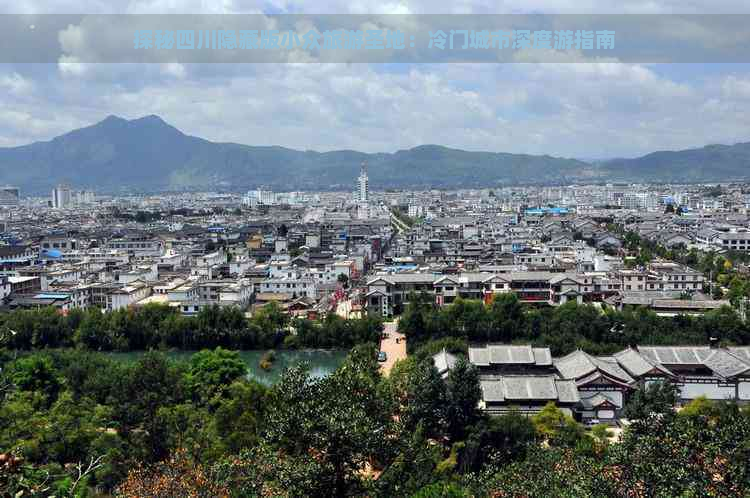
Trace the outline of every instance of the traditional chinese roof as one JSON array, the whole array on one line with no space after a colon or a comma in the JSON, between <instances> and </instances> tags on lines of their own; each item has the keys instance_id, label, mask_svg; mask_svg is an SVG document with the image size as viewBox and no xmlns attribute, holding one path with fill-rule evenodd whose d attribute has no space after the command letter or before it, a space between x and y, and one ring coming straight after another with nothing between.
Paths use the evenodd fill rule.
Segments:
<instances>
[{"instance_id":1,"label":"traditional chinese roof","mask_svg":"<svg viewBox=\"0 0 750 498\"><path fill-rule=\"evenodd\" d=\"M529 345L489 345L484 347L469 347L469 361L478 366L503 365L527 365L552 366L551 354L549 348L533 348Z\"/></svg>"},{"instance_id":2,"label":"traditional chinese roof","mask_svg":"<svg viewBox=\"0 0 750 498\"><path fill-rule=\"evenodd\" d=\"M582 398L581 403L585 411L586 410L590 410L608 406L608 405L616 409L618 406L616 402L607 396L606 392L601 392L603 393L598 393L591 397L587 398Z\"/></svg>"},{"instance_id":3,"label":"traditional chinese roof","mask_svg":"<svg viewBox=\"0 0 750 498\"><path fill-rule=\"evenodd\" d=\"M730 349L718 348L712 348L708 346L639 346L638 351L651 362L662 365L681 366L704 366L712 371L716 375L722 378L728 378L750 372L750 348L734 348Z\"/></svg>"},{"instance_id":4,"label":"traditional chinese roof","mask_svg":"<svg viewBox=\"0 0 750 498\"><path fill-rule=\"evenodd\" d=\"M580 350L577 350L561 358L554 360L555 367L563 378L578 380L588 378L592 381L598 377L594 374L601 374L614 380L628 385L636 382L617 362L614 358L610 357L605 358L592 356Z\"/></svg>"},{"instance_id":5,"label":"traditional chinese roof","mask_svg":"<svg viewBox=\"0 0 750 498\"><path fill-rule=\"evenodd\" d=\"M494 379L481 380L480 384L485 402L502 402L537 401L557 401L565 403L576 403L581 401L574 381L558 379L551 375L539 376L521 375L523 376L505 376Z\"/></svg>"},{"instance_id":6,"label":"traditional chinese roof","mask_svg":"<svg viewBox=\"0 0 750 498\"><path fill-rule=\"evenodd\" d=\"M664 374L670 376L675 375L662 365L652 363L637 351L632 348L628 348L613 355L618 364L626 370L632 377L641 377L647 374Z\"/></svg>"}]
</instances>

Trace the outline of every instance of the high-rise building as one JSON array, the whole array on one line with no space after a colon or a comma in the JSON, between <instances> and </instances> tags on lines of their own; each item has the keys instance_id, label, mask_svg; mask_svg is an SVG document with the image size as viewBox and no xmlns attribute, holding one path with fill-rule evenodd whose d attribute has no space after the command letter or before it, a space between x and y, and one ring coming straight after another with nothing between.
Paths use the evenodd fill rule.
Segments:
<instances>
[{"instance_id":1,"label":"high-rise building","mask_svg":"<svg viewBox=\"0 0 750 498\"><path fill-rule=\"evenodd\" d=\"M69 207L73 204L73 194L71 188L67 185L62 184L55 187L52 191L52 195L51 204L53 208L58 209L63 209Z\"/></svg>"},{"instance_id":2,"label":"high-rise building","mask_svg":"<svg viewBox=\"0 0 750 498\"><path fill-rule=\"evenodd\" d=\"M93 204L95 201L95 195L93 191L88 191L85 190L81 191L75 192L74 199L75 199L75 203L80 205L83 204Z\"/></svg>"},{"instance_id":3,"label":"high-rise building","mask_svg":"<svg viewBox=\"0 0 750 498\"><path fill-rule=\"evenodd\" d=\"M19 203L20 196L18 188L9 186L0 187L0 206L17 206Z\"/></svg>"},{"instance_id":4,"label":"high-rise building","mask_svg":"<svg viewBox=\"0 0 750 498\"><path fill-rule=\"evenodd\" d=\"M369 200L369 179L368 179L366 163L364 161L361 166L360 173L358 178L357 193L357 201L363 203L367 203Z\"/></svg>"},{"instance_id":5,"label":"high-rise building","mask_svg":"<svg viewBox=\"0 0 750 498\"><path fill-rule=\"evenodd\" d=\"M270 206L278 204L278 195L272 191L260 188L253 191L248 191L243 201L244 204L252 207L263 206Z\"/></svg>"},{"instance_id":6,"label":"high-rise building","mask_svg":"<svg viewBox=\"0 0 750 498\"><path fill-rule=\"evenodd\" d=\"M357 205L357 217L360 219L368 219L370 215L369 196L369 181L367 173L366 163L364 161L361 166L360 173L357 182L357 187L355 193L355 201Z\"/></svg>"}]
</instances>

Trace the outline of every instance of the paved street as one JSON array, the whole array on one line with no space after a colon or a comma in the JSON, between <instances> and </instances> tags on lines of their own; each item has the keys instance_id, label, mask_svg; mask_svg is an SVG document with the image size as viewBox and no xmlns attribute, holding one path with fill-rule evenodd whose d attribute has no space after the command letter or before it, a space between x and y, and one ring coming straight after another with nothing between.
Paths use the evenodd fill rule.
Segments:
<instances>
[{"instance_id":1,"label":"paved street","mask_svg":"<svg viewBox=\"0 0 750 498\"><path fill-rule=\"evenodd\" d=\"M387 375L389 373L396 361L406 358L406 341L404 335L397 332L397 321L385 323L384 333L386 334L386 338L381 341L380 350L387 354L387 361L381 364L382 371ZM398 344L396 341L398 338Z\"/></svg>"}]
</instances>

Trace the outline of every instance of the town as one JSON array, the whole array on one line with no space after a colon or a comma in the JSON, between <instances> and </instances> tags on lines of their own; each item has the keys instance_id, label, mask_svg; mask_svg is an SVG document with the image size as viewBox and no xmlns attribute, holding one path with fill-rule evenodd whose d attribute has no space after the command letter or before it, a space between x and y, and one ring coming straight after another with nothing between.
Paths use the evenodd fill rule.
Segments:
<instances>
[{"instance_id":1,"label":"town","mask_svg":"<svg viewBox=\"0 0 750 498\"><path fill-rule=\"evenodd\" d=\"M595 432L599 441L616 440L635 422L633 406L668 384L676 390L666 397L669 408L692 410L696 403L750 402L750 351L746 326L750 281L750 186L743 184L679 185L572 185L564 187L503 187L469 190L372 190L364 162L350 192L275 192L261 187L245 193L206 192L112 195L59 184L48 197L21 196L17 187L0 188L0 340L8 352L71 347L92 351L137 352L141 350L270 349L260 360L260 378L272 369L278 351L311 348L357 351L362 343L373 345L383 379L407 378L429 386L435 374L450 388L471 367L478 390L463 419L445 415L449 441L467 437L468 425L480 415L497 421L520 417L535 421L537 432L549 416ZM427 413L418 416L405 409L398 417L431 438ZM406 365L430 365L427 374Z\"/></svg>"},{"instance_id":2,"label":"town","mask_svg":"<svg viewBox=\"0 0 750 498\"><path fill-rule=\"evenodd\" d=\"M538 188L506 188L463 191L370 191L366 164L353 184L354 192L277 193L257 188L240 197L234 194L194 193L130 196L99 196L60 184L48 198L19 199L18 188L3 188L0 257L0 299L5 310L53 307L61 312L92 307L110 311L156 303L171 306L184 315L195 315L208 306L236 307L249 315L271 302L291 316L322 317L332 312L346 318L370 314L388 319L401 314L413 294L428 293L438 306L448 306L458 298L480 300L488 304L499 294L513 293L523 303L534 306L559 306L570 301L621 310L628 306L648 308L661 316L698 315L730 305L745 319L748 289L731 287L750 277L750 191L746 185L674 186L611 185ZM706 272L701 264L708 254L722 261L719 269ZM736 361L748 361L747 350Z\"/></svg>"}]
</instances>

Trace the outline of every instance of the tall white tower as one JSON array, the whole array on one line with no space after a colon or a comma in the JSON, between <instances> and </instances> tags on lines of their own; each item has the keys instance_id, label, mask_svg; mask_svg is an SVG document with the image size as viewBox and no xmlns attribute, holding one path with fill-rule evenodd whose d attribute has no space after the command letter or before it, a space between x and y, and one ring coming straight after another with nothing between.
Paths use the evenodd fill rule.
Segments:
<instances>
[{"instance_id":1,"label":"tall white tower","mask_svg":"<svg viewBox=\"0 0 750 498\"><path fill-rule=\"evenodd\" d=\"M366 162L362 162L360 172L358 179L358 196L357 201L360 202L365 203L369 201L369 179L368 179Z\"/></svg>"},{"instance_id":2,"label":"tall white tower","mask_svg":"<svg viewBox=\"0 0 750 498\"><path fill-rule=\"evenodd\" d=\"M357 217L360 219L365 219L369 218L369 181L367 173L366 161L361 164L360 174L357 183L357 190L355 194L355 200L357 204Z\"/></svg>"}]
</instances>

